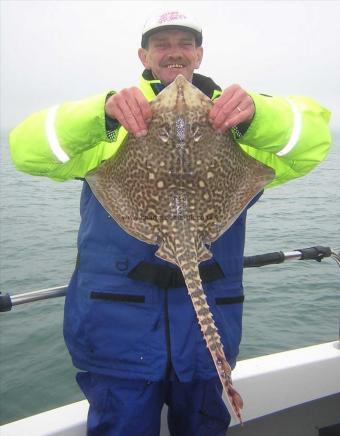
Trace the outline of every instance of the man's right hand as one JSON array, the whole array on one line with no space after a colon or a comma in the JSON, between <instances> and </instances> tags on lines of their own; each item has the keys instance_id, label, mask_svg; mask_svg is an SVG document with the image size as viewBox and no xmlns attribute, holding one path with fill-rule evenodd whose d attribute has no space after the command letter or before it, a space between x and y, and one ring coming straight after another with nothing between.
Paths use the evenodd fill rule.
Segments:
<instances>
[{"instance_id":1,"label":"man's right hand","mask_svg":"<svg viewBox=\"0 0 340 436\"><path fill-rule=\"evenodd\" d=\"M105 109L106 114L111 118L115 119L129 132L133 134L137 137L145 136L147 134L148 126L152 117L152 113L150 105L138 87L133 87L124 89L109 97L106 102Z\"/></svg>"}]
</instances>

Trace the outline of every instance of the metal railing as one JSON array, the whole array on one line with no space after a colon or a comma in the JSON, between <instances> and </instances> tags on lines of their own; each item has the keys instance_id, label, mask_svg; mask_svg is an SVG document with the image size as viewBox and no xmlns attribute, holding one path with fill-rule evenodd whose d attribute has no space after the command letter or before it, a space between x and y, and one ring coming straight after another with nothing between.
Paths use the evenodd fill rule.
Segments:
<instances>
[{"instance_id":1,"label":"metal railing","mask_svg":"<svg viewBox=\"0 0 340 436\"><path fill-rule=\"evenodd\" d=\"M315 260L319 262L323 259L329 257L334 259L340 268L340 252L337 252L329 247L317 246L285 252L280 251L251 256L244 257L244 268L258 267L275 264L279 264L287 261L298 260ZM67 285L54 287L13 295L0 293L0 312L7 312L11 310L13 306L53 298L65 296L67 291Z\"/></svg>"}]
</instances>

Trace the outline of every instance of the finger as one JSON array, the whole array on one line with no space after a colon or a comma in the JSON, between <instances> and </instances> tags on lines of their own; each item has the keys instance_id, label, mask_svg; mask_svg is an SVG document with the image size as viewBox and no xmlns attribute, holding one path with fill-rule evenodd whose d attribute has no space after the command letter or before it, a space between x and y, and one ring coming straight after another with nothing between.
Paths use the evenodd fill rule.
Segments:
<instances>
[{"instance_id":1,"label":"finger","mask_svg":"<svg viewBox=\"0 0 340 436\"><path fill-rule=\"evenodd\" d=\"M117 101L116 116L117 120L124 126L127 131L136 135L141 133L146 134L146 126L141 127L137 121L135 115L131 109L129 103L124 99L120 99L122 100Z\"/></svg>"},{"instance_id":2,"label":"finger","mask_svg":"<svg viewBox=\"0 0 340 436\"><path fill-rule=\"evenodd\" d=\"M213 106L210 112L209 117L211 120L214 120L221 109L233 96L235 92L239 89L239 85L232 85L230 86L224 90L220 97L214 100L213 102Z\"/></svg>"},{"instance_id":3,"label":"finger","mask_svg":"<svg viewBox=\"0 0 340 436\"><path fill-rule=\"evenodd\" d=\"M213 121L213 126L217 129L222 129L228 125L231 127L231 124L235 125L241 122L250 121L252 120L255 111L255 107L252 99L246 92L241 89L240 92L235 93L234 97L231 100L228 108L219 114L220 116ZM237 118L237 122L234 121L235 115Z\"/></svg>"},{"instance_id":4,"label":"finger","mask_svg":"<svg viewBox=\"0 0 340 436\"><path fill-rule=\"evenodd\" d=\"M224 132L228 129L230 129L244 122L248 122L251 117L252 111L251 107L248 107L248 108L240 112L236 110L231 115L228 119L218 130L223 133Z\"/></svg>"},{"instance_id":5,"label":"finger","mask_svg":"<svg viewBox=\"0 0 340 436\"><path fill-rule=\"evenodd\" d=\"M221 128L224 124L237 108L241 103L243 95L243 91L242 90L238 90L238 91L234 93L232 97L221 107L213 121L213 126L217 129Z\"/></svg>"},{"instance_id":6,"label":"finger","mask_svg":"<svg viewBox=\"0 0 340 436\"><path fill-rule=\"evenodd\" d=\"M147 126L140 105L138 93L135 89L131 90L130 91L122 94L125 98L124 102L128 108L127 114L125 116L131 123L130 128L134 134L139 134L139 133L143 135L147 133Z\"/></svg>"},{"instance_id":7,"label":"finger","mask_svg":"<svg viewBox=\"0 0 340 436\"><path fill-rule=\"evenodd\" d=\"M151 106L142 93L138 88L132 88L131 93L127 94L126 99L127 103L129 106L131 111L135 117L137 122L142 129L147 128L147 123L151 121L152 115Z\"/></svg>"},{"instance_id":8,"label":"finger","mask_svg":"<svg viewBox=\"0 0 340 436\"><path fill-rule=\"evenodd\" d=\"M255 107L254 103L252 99L248 94L245 99L239 104L233 112L228 118L226 122L226 123L230 128L235 126L236 125L241 123L246 122L250 123L252 120L254 116L255 112Z\"/></svg>"},{"instance_id":9,"label":"finger","mask_svg":"<svg viewBox=\"0 0 340 436\"><path fill-rule=\"evenodd\" d=\"M150 104L139 89L137 87L136 89L137 91L135 97L140 109L144 122L147 124L151 121L152 117L152 112Z\"/></svg>"}]
</instances>

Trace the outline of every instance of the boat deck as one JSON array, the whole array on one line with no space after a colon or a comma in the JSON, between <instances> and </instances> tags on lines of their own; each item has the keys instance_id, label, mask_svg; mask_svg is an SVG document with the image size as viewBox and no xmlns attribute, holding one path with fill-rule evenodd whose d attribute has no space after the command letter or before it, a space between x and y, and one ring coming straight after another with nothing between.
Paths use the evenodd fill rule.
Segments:
<instances>
[{"instance_id":1,"label":"boat deck","mask_svg":"<svg viewBox=\"0 0 340 436\"><path fill-rule=\"evenodd\" d=\"M243 414L245 424L242 428L233 419L228 435L235 436L288 436L340 436L340 349L339 342L337 341L240 361L233 373L234 386L241 393L245 403ZM0 436L16 436L22 434L29 436L84 436L86 432L86 416L89 405L85 400L65 406L5 425L0 428ZM162 414L162 429L161 436L169 436L166 427L166 407Z\"/></svg>"}]
</instances>

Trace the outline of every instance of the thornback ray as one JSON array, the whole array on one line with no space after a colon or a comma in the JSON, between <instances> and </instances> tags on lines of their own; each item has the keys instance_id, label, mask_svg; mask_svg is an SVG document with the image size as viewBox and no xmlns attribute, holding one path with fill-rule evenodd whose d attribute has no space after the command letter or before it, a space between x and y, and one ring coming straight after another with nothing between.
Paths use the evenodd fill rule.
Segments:
<instances>
[{"instance_id":1,"label":"thornback ray","mask_svg":"<svg viewBox=\"0 0 340 436\"><path fill-rule=\"evenodd\" d=\"M157 256L178 266L181 270L204 338L213 360L231 410L241 423L242 399L232 385L231 368L226 358L222 343L204 292L197 264L212 257L207 246L225 232L233 223L249 203L274 177L274 171L246 154L234 140L230 132L223 134L214 130L207 118L213 102L180 74L150 103L153 115L147 135L141 139L130 135L114 156L85 177L95 196L105 209L127 233L147 243L158 245Z\"/></svg>"}]
</instances>

